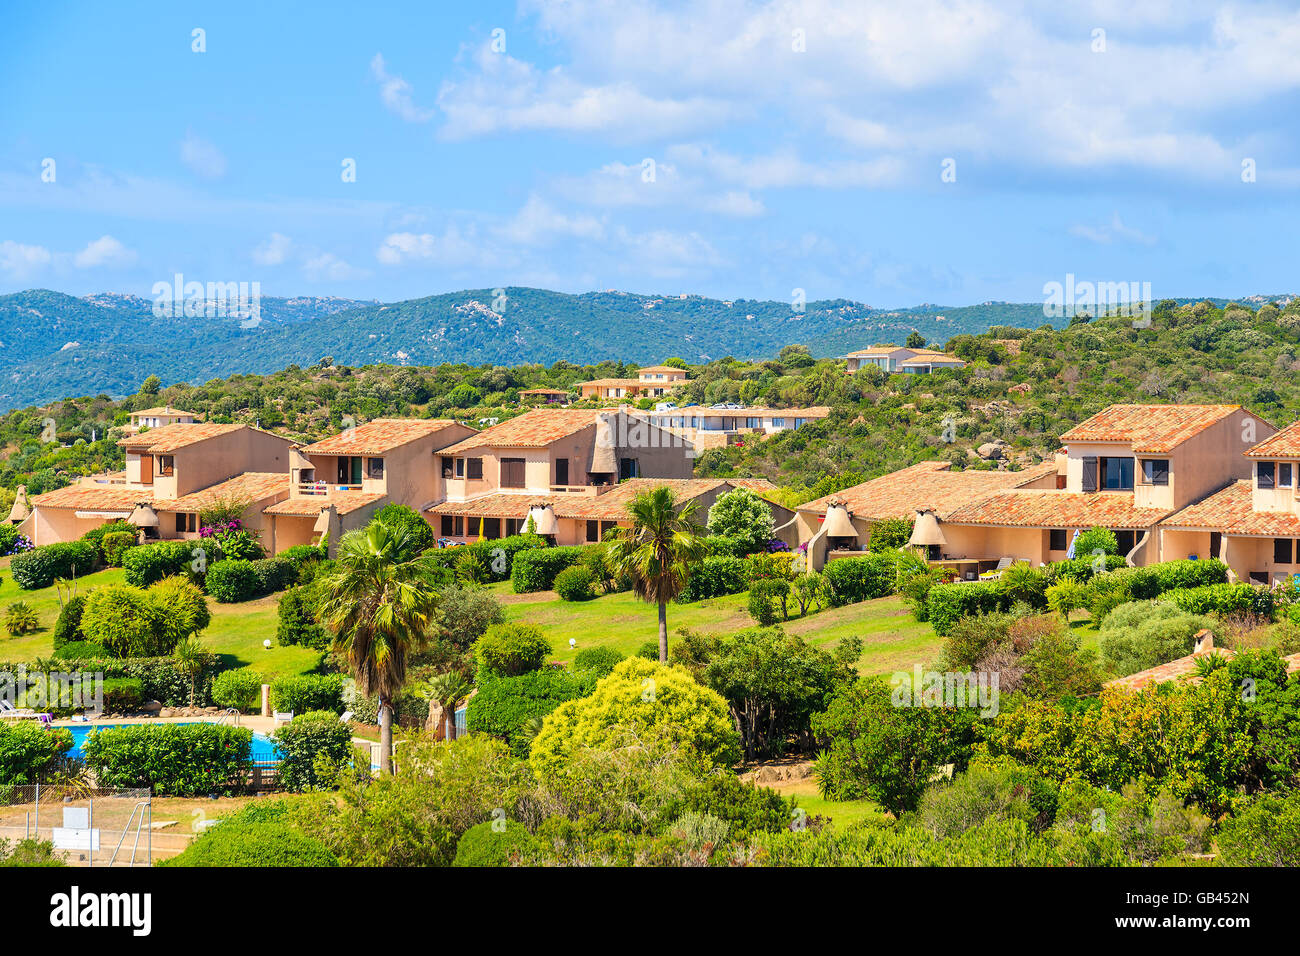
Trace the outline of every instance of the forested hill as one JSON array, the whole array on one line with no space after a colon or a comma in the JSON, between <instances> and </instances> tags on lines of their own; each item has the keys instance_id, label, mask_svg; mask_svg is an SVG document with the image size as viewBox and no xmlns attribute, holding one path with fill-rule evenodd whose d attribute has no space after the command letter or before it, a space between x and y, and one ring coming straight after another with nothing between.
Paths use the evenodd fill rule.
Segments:
<instances>
[{"instance_id":1,"label":"forested hill","mask_svg":"<svg viewBox=\"0 0 1300 956\"><path fill-rule=\"evenodd\" d=\"M957 334L982 332L993 325L1039 326L1044 320L1041 305L994 303L953 308L930 306L885 311L847 300L809 302L801 313L788 302L637 295L611 291L575 295L525 288L457 292L389 304L333 298L261 298L261 321L252 327L239 317L156 318L148 298L107 294L79 298L41 289L0 296L0 410L79 394L127 395L152 373L165 383L198 382L239 373L268 373L292 364L307 366L328 355L340 364L434 365L447 362L500 364L621 361L646 364L673 354L695 364L730 355L745 358L768 357L792 342L808 345L815 356L833 356L881 342L902 343L913 329L935 344Z\"/></svg>"},{"instance_id":2,"label":"forested hill","mask_svg":"<svg viewBox=\"0 0 1300 956\"><path fill-rule=\"evenodd\" d=\"M815 358L805 346L788 346L772 357L751 361L729 358L689 364L690 380L675 396L679 402L767 404L782 407L831 405L830 418L765 440L704 453L695 465L700 475L769 476L796 498L925 460L944 457L960 467L1001 467L975 450L1002 442L998 458L1016 468L1052 455L1063 432L1110 403L1238 403L1280 427L1300 418L1300 299L1274 305L1160 302L1148 328L1135 328L1131 318L1074 319L1066 329L995 327L984 334L956 334L948 346L970 364L934 375L886 375L871 367L848 376L843 361ZM519 414L518 391L541 386L565 388L590 378L633 375L637 363L398 366L349 367L337 362L314 362L265 375L245 374L168 387L151 374L122 401L104 395L63 400L0 415L0 490L27 483L32 494L65 484L81 474L122 464L112 428L126 423L129 410L170 402L214 421L254 423L300 439L315 440L339 428L345 415L359 422L382 416L458 417L471 423ZM40 437L47 417L56 420L56 442L42 444ZM677 362L670 352L652 357ZM0 512L8 508L0 491Z\"/></svg>"}]
</instances>

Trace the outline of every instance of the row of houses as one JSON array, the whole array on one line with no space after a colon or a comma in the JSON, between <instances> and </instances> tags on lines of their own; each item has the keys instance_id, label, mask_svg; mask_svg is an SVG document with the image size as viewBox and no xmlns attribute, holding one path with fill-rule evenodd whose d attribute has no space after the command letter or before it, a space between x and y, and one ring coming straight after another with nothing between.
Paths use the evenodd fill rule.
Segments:
<instances>
[{"instance_id":1,"label":"row of houses","mask_svg":"<svg viewBox=\"0 0 1300 956\"><path fill-rule=\"evenodd\" d=\"M307 445L253 426L182 421L144 428L119 440L126 462L121 472L84 477L73 485L29 499L21 491L9 518L38 545L73 540L107 521L128 520L150 539L199 538L201 512L219 503L241 505L244 522L273 554L327 536L333 544L347 531L365 525L379 508L394 502L420 511L439 536L455 543L520 533L532 517L535 529L561 545L596 541L612 526L627 522L626 503L640 490L667 483L681 500L693 500L706 510L719 495L737 487L771 490L768 481L693 479L694 446L685 438L627 410L536 409L482 431L446 419L378 419ZM782 523L789 524L794 513L772 504Z\"/></svg>"},{"instance_id":2,"label":"row of houses","mask_svg":"<svg viewBox=\"0 0 1300 956\"><path fill-rule=\"evenodd\" d=\"M1142 565L1177 559L1220 558L1240 580L1272 584L1300 572L1300 421L1280 430L1238 405L1113 405L1066 432L1054 460L1020 471L953 471L947 462L924 462L803 505L796 511L797 538L807 547L812 567L865 548L872 526L883 519L913 519L912 544L927 547L932 563L952 567L965 580L1014 560L1038 565L1072 556L1074 539L1083 530L1098 526L1112 529L1129 564Z\"/></svg>"}]
</instances>

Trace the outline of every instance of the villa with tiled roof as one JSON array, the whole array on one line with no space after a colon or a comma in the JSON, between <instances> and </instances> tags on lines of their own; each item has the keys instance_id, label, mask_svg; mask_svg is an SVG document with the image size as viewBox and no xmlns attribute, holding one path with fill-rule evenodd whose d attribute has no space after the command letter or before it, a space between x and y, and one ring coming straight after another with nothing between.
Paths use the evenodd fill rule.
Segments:
<instances>
[{"instance_id":1,"label":"villa with tiled roof","mask_svg":"<svg viewBox=\"0 0 1300 956\"><path fill-rule=\"evenodd\" d=\"M874 366L887 373L927 374L943 369L958 369L966 366L964 361L952 355L932 349L884 345L850 352L846 355L846 369L851 374L864 367Z\"/></svg>"},{"instance_id":2,"label":"villa with tiled roof","mask_svg":"<svg viewBox=\"0 0 1300 956\"><path fill-rule=\"evenodd\" d=\"M669 394L674 387L686 381L687 375L685 370L671 366L659 365L645 367L638 370L638 377L634 379L606 378L582 382L578 386L582 398L611 399L622 400L639 396L660 397Z\"/></svg>"}]
</instances>

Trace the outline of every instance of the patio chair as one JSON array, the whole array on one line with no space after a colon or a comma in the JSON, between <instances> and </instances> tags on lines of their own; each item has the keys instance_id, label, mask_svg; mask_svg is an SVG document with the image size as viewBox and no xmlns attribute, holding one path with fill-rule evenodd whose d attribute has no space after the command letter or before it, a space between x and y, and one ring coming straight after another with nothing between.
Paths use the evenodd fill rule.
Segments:
<instances>
[{"instance_id":1,"label":"patio chair","mask_svg":"<svg viewBox=\"0 0 1300 956\"><path fill-rule=\"evenodd\" d=\"M47 725L52 721L52 714L38 712L30 708L17 708L9 701L0 698L0 718L9 719L33 719L38 720Z\"/></svg>"},{"instance_id":2,"label":"patio chair","mask_svg":"<svg viewBox=\"0 0 1300 956\"><path fill-rule=\"evenodd\" d=\"M997 580L1005 570L1011 566L1014 560L1009 557L1003 557L999 561L995 569L983 572L979 575L980 581Z\"/></svg>"},{"instance_id":3,"label":"patio chair","mask_svg":"<svg viewBox=\"0 0 1300 956\"><path fill-rule=\"evenodd\" d=\"M290 723L294 718L294 711L289 711L287 712L273 712L273 719L277 724L282 723Z\"/></svg>"}]
</instances>

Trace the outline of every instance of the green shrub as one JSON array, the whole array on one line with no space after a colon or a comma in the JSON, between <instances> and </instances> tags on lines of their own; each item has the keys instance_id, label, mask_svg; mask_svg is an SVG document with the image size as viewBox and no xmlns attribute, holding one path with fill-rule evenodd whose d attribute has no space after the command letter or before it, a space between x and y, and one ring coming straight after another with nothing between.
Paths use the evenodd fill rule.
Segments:
<instances>
[{"instance_id":1,"label":"green shrub","mask_svg":"<svg viewBox=\"0 0 1300 956\"><path fill-rule=\"evenodd\" d=\"M481 684L478 692L467 703L466 724L468 731L490 734L505 741L516 756L527 757L531 741L530 724L549 714L563 702L580 698L591 692L597 679L593 672L570 673L560 668L546 668L508 677L503 677Z\"/></svg>"},{"instance_id":2,"label":"green shrub","mask_svg":"<svg viewBox=\"0 0 1300 956\"><path fill-rule=\"evenodd\" d=\"M208 567L206 583L208 592L218 603L238 603L250 600L258 595L261 584L261 578L254 566L254 562L240 559L219 560Z\"/></svg>"},{"instance_id":3,"label":"green shrub","mask_svg":"<svg viewBox=\"0 0 1300 956\"><path fill-rule=\"evenodd\" d=\"M515 821L503 819L499 821L486 821L470 828L459 838L455 857L452 865L456 867L502 867L514 865L529 865L540 851L541 845L525 826Z\"/></svg>"},{"instance_id":4,"label":"green shrub","mask_svg":"<svg viewBox=\"0 0 1300 956\"><path fill-rule=\"evenodd\" d=\"M191 867L268 868L291 867L338 867L339 860L324 844L293 827L288 818L287 800L258 801L223 819L215 826L209 828L180 854L159 864L163 866Z\"/></svg>"},{"instance_id":5,"label":"green shrub","mask_svg":"<svg viewBox=\"0 0 1300 956\"><path fill-rule=\"evenodd\" d=\"M1293 867L1300 866L1300 790L1286 793L1263 793L1223 823L1216 840L1221 863L1226 866L1252 866Z\"/></svg>"},{"instance_id":6,"label":"green shrub","mask_svg":"<svg viewBox=\"0 0 1300 956\"><path fill-rule=\"evenodd\" d=\"M1104 555L1118 555L1117 537L1113 531L1102 527L1093 527L1081 533L1075 541L1075 554L1085 560L1089 560L1099 552Z\"/></svg>"},{"instance_id":7,"label":"green shrub","mask_svg":"<svg viewBox=\"0 0 1300 956\"><path fill-rule=\"evenodd\" d=\"M134 544L138 537L138 529L123 519L118 519L101 525L88 531L82 535L80 540L89 544L95 549L97 561L114 567L109 558L107 539L111 536L129 535L129 541L128 546Z\"/></svg>"},{"instance_id":8,"label":"green shrub","mask_svg":"<svg viewBox=\"0 0 1300 956\"><path fill-rule=\"evenodd\" d=\"M590 671L598 678L605 676L620 662L625 659L625 655L611 647L592 647L578 651L574 658L573 667L575 671Z\"/></svg>"},{"instance_id":9,"label":"green shrub","mask_svg":"<svg viewBox=\"0 0 1300 956\"><path fill-rule=\"evenodd\" d=\"M271 700L274 711L301 714L311 711L329 711L336 715L343 713L342 696L344 677L339 674L323 675L299 675L278 677L270 685Z\"/></svg>"},{"instance_id":10,"label":"green shrub","mask_svg":"<svg viewBox=\"0 0 1300 956\"><path fill-rule=\"evenodd\" d=\"M82 640L67 643L55 650L54 657L59 660L65 662L88 660L110 659L115 656L100 644L92 641Z\"/></svg>"},{"instance_id":11,"label":"green shrub","mask_svg":"<svg viewBox=\"0 0 1300 956\"><path fill-rule=\"evenodd\" d=\"M596 596L593 590L594 579L592 573L588 567L581 565L575 565L565 569L555 576L553 588L562 601L584 601L592 599Z\"/></svg>"},{"instance_id":12,"label":"green shrub","mask_svg":"<svg viewBox=\"0 0 1300 956\"><path fill-rule=\"evenodd\" d=\"M298 577L298 570L292 563L281 558L276 557L255 560L250 562L257 582L257 595L264 595L278 592L295 583Z\"/></svg>"},{"instance_id":13,"label":"green shrub","mask_svg":"<svg viewBox=\"0 0 1300 956\"><path fill-rule=\"evenodd\" d=\"M537 627L528 624L513 623L492 625L475 644L479 683L494 677L516 676L540 668L552 651L552 647Z\"/></svg>"},{"instance_id":14,"label":"green shrub","mask_svg":"<svg viewBox=\"0 0 1300 956\"><path fill-rule=\"evenodd\" d=\"M71 749L73 744L71 732L63 728L48 730L37 721L15 720L2 720L0 724L0 785L28 785L40 781L56 760Z\"/></svg>"},{"instance_id":15,"label":"green shrub","mask_svg":"<svg viewBox=\"0 0 1300 956\"><path fill-rule=\"evenodd\" d=\"M892 553L877 553L859 557L847 557L828 562L822 572L830 589L832 602L836 607L886 596L893 592L895 577L895 567Z\"/></svg>"},{"instance_id":16,"label":"green shrub","mask_svg":"<svg viewBox=\"0 0 1300 956\"><path fill-rule=\"evenodd\" d=\"M529 593L548 590L552 588L556 575L581 560L583 548L575 546L538 548L520 551L515 556L511 573L512 589L515 593Z\"/></svg>"},{"instance_id":17,"label":"green shrub","mask_svg":"<svg viewBox=\"0 0 1300 956\"><path fill-rule=\"evenodd\" d=\"M56 621L53 636L53 648L57 652L70 643L85 641L85 636L81 628L81 620L83 615L86 598L82 595L76 595L68 600L63 606Z\"/></svg>"},{"instance_id":18,"label":"green shrub","mask_svg":"<svg viewBox=\"0 0 1300 956\"><path fill-rule=\"evenodd\" d=\"M125 551L137 545L137 537L134 532L118 531L104 536L102 543L104 562L108 567L120 567Z\"/></svg>"},{"instance_id":19,"label":"green shrub","mask_svg":"<svg viewBox=\"0 0 1300 956\"><path fill-rule=\"evenodd\" d=\"M869 530L867 548L868 552L882 552L906 548L913 532L913 521L905 518L886 518L872 523Z\"/></svg>"},{"instance_id":20,"label":"green shrub","mask_svg":"<svg viewBox=\"0 0 1300 956\"><path fill-rule=\"evenodd\" d=\"M522 551L548 548L547 540L537 535L521 534L498 539L472 542L468 544L449 548L438 549L427 552L435 563L452 571L465 554L473 556L475 563L487 569L488 581L497 582L511 579L515 557Z\"/></svg>"},{"instance_id":21,"label":"green shrub","mask_svg":"<svg viewBox=\"0 0 1300 956\"><path fill-rule=\"evenodd\" d=\"M790 592L790 582L779 579L760 579L753 582L749 587L748 606L749 613L760 626L769 626L779 620L783 621L788 619L788 599Z\"/></svg>"},{"instance_id":22,"label":"green shrub","mask_svg":"<svg viewBox=\"0 0 1300 956\"><path fill-rule=\"evenodd\" d=\"M413 540L415 552L420 552L434 547L436 543L436 536L431 526L420 514L410 507L395 503L390 503L377 511L372 518L389 526L406 530Z\"/></svg>"},{"instance_id":23,"label":"green shrub","mask_svg":"<svg viewBox=\"0 0 1300 956\"><path fill-rule=\"evenodd\" d=\"M299 645L322 651L331 644L332 638L329 632L318 623L315 612L315 597L310 586L296 586L288 589L281 598L278 606L277 643L283 646Z\"/></svg>"},{"instance_id":24,"label":"green shrub","mask_svg":"<svg viewBox=\"0 0 1300 956\"><path fill-rule=\"evenodd\" d=\"M1037 611L1047 608L1046 592L1055 577L1045 568L1033 568L1026 562L1018 562L1005 569L995 581L996 587L1006 607L1022 602Z\"/></svg>"},{"instance_id":25,"label":"green shrub","mask_svg":"<svg viewBox=\"0 0 1300 956\"><path fill-rule=\"evenodd\" d=\"M251 730L227 725L197 723L193 724L136 724L98 729L91 732L83 743L86 765L95 774L99 786L114 788L153 788L153 794L161 796L196 796L214 793L230 793L240 788L250 768Z\"/></svg>"},{"instance_id":26,"label":"green shrub","mask_svg":"<svg viewBox=\"0 0 1300 956\"><path fill-rule=\"evenodd\" d=\"M482 636L491 625L505 623L506 617L502 604L492 592L483 588L448 585L440 591L437 610L437 625L440 636L460 648L468 646Z\"/></svg>"},{"instance_id":27,"label":"green shrub","mask_svg":"<svg viewBox=\"0 0 1300 956\"><path fill-rule=\"evenodd\" d=\"M81 628L87 640L101 644L112 654L119 657L148 657L169 654L174 646L174 641L168 646L169 637L165 632L166 623L163 610L145 591L127 584L120 584L96 588L87 595L81 621Z\"/></svg>"},{"instance_id":28,"label":"green shrub","mask_svg":"<svg viewBox=\"0 0 1300 956\"><path fill-rule=\"evenodd\" d=\"M718 497L709 509L707 523L710 535L731 538L744 553L756 552L765 548L773 537L775 524L772 506L752 491L742 488L737 488Z\"/></svg>"},{"instance_id":29,"label":"green shrub","mask_svg":"<svg viewBox=\"0 0 1300 956\"><path fill-rule=\"evenodd\" d=\"M142 682L135 678L105 678L102 683L103 704L105 712L114 713L127 713L137 710L144 701L144 690Z\"/></svg>"},{"instance_id":30,"label":"green shrub","mask_svg":"<svg viewBox=\"0 0 1300 956\"><path fill-rule=\"evenodd\" d=\"M1190 654L1193 648L1195 634L1203 628L1215 629L1214 623L1206 617L1190 614L1173 604L1161 602L1134 602L1119 606L1107 616L1099 631L1102 656L1107 666L1118 676L1132 674Z\"/></svg>"},{"instance_id":31,"label":"green shrub","mask_svg":"<svg viewBox=\"0 0 1300 956\"><path fill-rule=\"evenodd\" d=\"M61 854L56 853L53 843L32 838L15 841L11 848L6 840L0 840L0 867L62 867L67 866Z\"/></svg>"},{"instance_id":32,"label":"green shrub","mask_svg":"<svg viewBox=\"0 0 1300 956\"><path fill-rule=\"evenodd\" d=\"M313 577L320 564L328 560L328 549L324 546L303 544L290 547L276 556L277 559L288 562L292 566L294 573L291 583L305 583Z\"/></svg>"},{"instance_id":33,"label":"green shrub","mask_svg":"<svg viewBox=\"0 0 1300 956\"><path fill-rule=\"evenodd\" d=\"M955 837L988 820L1019 820L1039 833L1051 825L1055 818L1057 802L1057 786L1028 769L1007 761L999 765L976 764L947 783L929 788L921 797L917 814L917 823L936 838Z\"/></svg>"},{"instance_id":34,"label":"green shrub","mask_svg":"<svg viewBox=\"0 0 1300 956\"><path fill-rule=\"evenodd\" d=\"M1160 601L1171 603L1183 610L1193 614L1217 614L1253 613L1272 618L1275 608L1276 597L1273 591L1266 587L1241 582L1233 584L1222 583L1192 587L1175 588L1162 593Z\"/></svg>"},{"instance_id":35,"label":"green shrub","mask_svg":"<svg viewBox=\"0 0 1300 956\"><path fill-rule=\"evenodd\" d=\"M787 831L800 815L794 800L783 797L774 790L744 781L729 771L719 771L709 774L686 789L679 798L668 805L663 815L666 819L676 819L687 813L707 814L728 824L731 838L742 842L757 834Z\"/></svg>"},{"instance_id":36,"label":"green shrub","mask_svg":"<svg viewBox=\"0 0 1300 956\"><path fill-rule=\"evenodd\" d=\"M997 587L995 582L961 582L963 583L935 584L930 588L926 600L927 617L938 635L947 635L955 623L963 617L996 612L1004 609L1004 596ZM832 562L828 568L838 562Z\"/></svg>"},{"instance_id":37,"label":"green shrub","mask_svg":"<svg viewBox=\"0 0 1300 956\"><path fill-rule=\"evenodd\" d=\"M38 629L40 625L39 619L34 610L25 602L19 601L10 603L6 611L5 629L12 636L18 636L32 632Z\"/></svg>"},{"instance_id":38,"label":"green shrub","mask_svg":"<svg viewBox=\"0 0 1300 956\"><path fill-rule=\"evenodd\" d=\"M634 656L637 658L658 662L659 658L659 646L657 640L648 640L639 646Z\"/></svg>"},{"instance_id":39,"label":"green shrub","mask_svg":"<svg viewBox=\"0 0 1300 956\"><path fill-rule=\"evenodd\" d=\"M753 565L743 558L726 555L707 556L693 568L685 588L677 600L682 603L689 603L705 599L744 592L749 586Z\"/></svg>"},{"instance_id":40,"label":"green shrub","mask_svg":"<svg viewBox=\"0 0 1300 956\"><path fill-rule=\"evenodd\" d=\"M97 554L94 546L83 540L46 545L13 556L10 561L10 570L15 584L21 589L30 590L51 587L56 579L80 577L90 574L94 570Z\"/></svg>"},{"instance_id":41,"label":"green shrub","mask_svg":"<svg viewBox=\"0 0 1300 956\"><path fill-rule=\"evenodd\" d=\"M144 594L159 609L162 620L162 631L159 655L171 652L179 642L205 629L210 624L210 613L205 599L198 587L181 577L166 578L154 585Z\"/></svg>"},{"instance_id":42,"label":"green shrub","mask_svg":"<svg viewBox=\"0 0 1300 956\"><path fill-rule=\"evenodd\" d=\"M277 729L272 736L280 755L278 771L281 784L288 790L301 791L330 785L332 780L321 775L329 773L329 768L342 768L352 755L351 727L340 719L335 711L313 710L298 713L291 722Z\"/></svg>"},{"instance_id":43,"label":"green shrub","mask_svg":"<svg viewBox=\"0 0 1300 956\"><path fill-rule=\"evenodd\" d=\"M1076 558L1056 562L1047 566L1050 579L1053 583L1063 578L1071 578L1082 583L1088 582L1098 570L1094 565L1095 558ZM1113 571L1127 566L1124 558L1117 555L1108 555L1105 560L1105 570Z\"/></svg>"},{"instance_id":44,"label":"green shrub","mask_svg":"<svg viewBox=\"0 0 1300 956\"><path fill-rule=\"evenodd\" d=\"M260 707L261 689L264 682L262 675L251 668L244 668L224 671L217 675L212 684L211 695L213 700L218 706L237 709L242 712L248 712Z\"/></svg>"},{"instance_id":45,"label":"green shrub","mask_svg":"<svg viewBox=\"0 0 1300 956\"><path fill-rule=\"evenodd\" d=\"M944 670L965 671L975 668L978 661L996 647L1007 642L1011 625L1015 619L1011 614L994 612L963 617L953 622L944 636L942 666Z\"/></svg>"}]
</instances>

